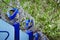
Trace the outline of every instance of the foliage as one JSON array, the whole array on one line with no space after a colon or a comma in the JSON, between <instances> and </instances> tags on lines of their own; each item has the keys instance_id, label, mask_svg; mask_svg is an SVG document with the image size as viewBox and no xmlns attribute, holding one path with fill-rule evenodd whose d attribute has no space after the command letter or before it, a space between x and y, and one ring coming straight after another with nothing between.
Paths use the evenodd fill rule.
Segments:
<instances>
[{"instance_id":1,"label":"foliage","mask_svg":"<svg viewBox=\"0 0 60 40\"><path fill-rule=\"evenodd\" d=\"M23 8L24 8L24 10L30 14L31 14L31 17L32 15L35 19L35 23L36 23L35 27L40 28L44 34L46 34L50 40L59 40L60 38L60 0L20 0L20 3ZM4 5L1 5L1 7L4 13L5 12L7 11L5 11L6 10L6 6L7 8L6 4L2 3ZM9 2L10 1L5 0L8 4ZM5 6L5 9L5 10L4 10L4 8L3 7Z\"/></svg>"}]
</instances>

